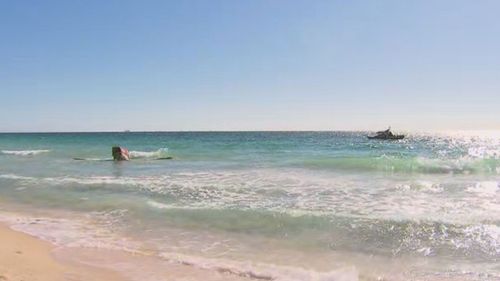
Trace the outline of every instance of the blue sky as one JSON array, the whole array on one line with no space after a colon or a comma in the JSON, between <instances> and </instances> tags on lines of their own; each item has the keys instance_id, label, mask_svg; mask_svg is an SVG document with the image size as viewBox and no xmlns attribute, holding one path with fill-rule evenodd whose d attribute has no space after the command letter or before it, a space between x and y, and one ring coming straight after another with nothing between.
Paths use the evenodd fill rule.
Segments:
<instances>
[{"instance_id":1,"label":"blue sky","mask_svg":"<svg viewBox=\"0 0 500 281\"><path fill-rule=\"evenodd\" d=\"M49 1L21 1L0 1L0 131L72 131L137 130L346 130L380 129L389 125L400 130L500 129L500 21L498 17L500 1L249 1Z\"/></svg>"}]
</instances>

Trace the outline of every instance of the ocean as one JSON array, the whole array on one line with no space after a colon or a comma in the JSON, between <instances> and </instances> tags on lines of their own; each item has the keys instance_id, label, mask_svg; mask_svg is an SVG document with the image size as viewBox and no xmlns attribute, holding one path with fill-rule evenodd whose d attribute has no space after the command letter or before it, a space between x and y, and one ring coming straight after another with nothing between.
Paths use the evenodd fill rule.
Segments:
<instances>
[{"instance_id":1,"label":"ocean","mask_svg":"<svg viewBox=\"0 0 500 281\"><path fill-rule=\"evenodd\" d=\"M367 140L367 132L123 132L116 133L0 133L0 219L17 229L49 241L63 249L87 248L129 252L162 262L196 268L208 272L217 272L229 277L265 280L500 280L500 134L450 133L411 133L401 141ZM111 161L111 148L114 144L131 150L131 160L126 162ZM135 263L122 262L119 270L133 272ZM159 280L134 272L136 280ZM172 160L157 160L171 155Z\"/></svg>"}]
</instances>

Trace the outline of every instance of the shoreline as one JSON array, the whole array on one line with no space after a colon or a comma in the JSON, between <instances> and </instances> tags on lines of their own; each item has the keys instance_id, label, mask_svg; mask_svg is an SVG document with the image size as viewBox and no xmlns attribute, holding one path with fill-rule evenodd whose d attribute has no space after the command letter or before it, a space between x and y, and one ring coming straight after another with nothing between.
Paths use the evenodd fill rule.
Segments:
<instances>
[{"instance_id":1,"label":"shoreline","mask_svg":"<svg viewBox=\"0 0 500 281\"><path fill-rule=\"evenodd\" d=\"M0 213L0 281L58 281L62 280L75 281L95 281L99 280L114 281L151 281L174 280L194 281L198 280L213 281L277 280L281 281L298 280L317 280L368 281L383 280L387 281L406 280L462 281L469 280L480 280L469 276L428 276L422 277L414 276L409 279L393 268L386 274L379 275L372 271L369 275L357 271L355 267L339 267L332 271L321 270L316 272L310 272L288 266L282 267L284 275L280 276L270 271L274 269L272 264L259 269L255 271L248 267L253 263L227 264L210 264L211 260L193 260L188 256L173 252L158 256L147 252L147 248L138 247L135 251L87 246L78 243L71 245L63 245L44 231L54 230L59 233L59 238L71 237L72 225L66 226L64 217L53 216L40 218L41 213L37 212L37 216L24 220L23 225L37 228L43 220L51 223L48 228L39 228L42 232L33 232L33 229L17 228L16 223L28 217L17 212L7 212L4 208ZM398 262L386 264L390 267L396 266ZM85 232L83 238L93 232ZM259 264L252 264L258 268Z\"/></svg>"},{"instance_id":2,"label":"shoreline","mask_svg":"<svg viewBox=\"0 0 500 281\"><path fill-rule=\"evenodd\" d=\"M5 222L0 222L0 281L16 281L20 280L29 281L48 281L71 280L75 281L80 280L96 281L101 280L118 281L129 280L117 272L110 270L82 264L74 263L67 263L54 257L55 246L48 242L20 231L12 230Z\"/></svg>"},{"instance_id":3,"label":"shoreline","mask_svg":"<svg viewBox=\"0 0 500 281\"><path fill-rule=\"evenodd\" d=\"M59 246L43 238L35 236L21 230L13 229L7 221L0 221L0 281L133 281L137 280L146 281L178 280L235 281L255 280L250 276L243 276L222 270L212 270L187 263L164 260L147 254L133 253L122 250L115 250L87 247L69 247Z\"/></svg>"}]
</instances>

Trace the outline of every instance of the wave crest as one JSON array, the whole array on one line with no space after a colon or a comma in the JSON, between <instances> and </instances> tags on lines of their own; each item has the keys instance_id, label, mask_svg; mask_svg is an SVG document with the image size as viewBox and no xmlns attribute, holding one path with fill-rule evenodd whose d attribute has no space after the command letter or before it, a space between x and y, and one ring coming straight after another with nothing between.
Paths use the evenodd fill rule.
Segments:
<instances>
[{"instance_id":1,"label":"wave crest","mask_svg":"<svg viewBox=\"0 0 500 281\"><path fill-rule=\"evenodd\" d=\"M359 171L381 171L386 172L409 173L438 174L446 174L450 173L459 174L473 174L477 173L496 174L500 174L500 159L492 158L481 158L465 157L453 159L446 159L418 157L403 158L383 155L379 157L348 157L312 159L304 161L303 165L308 168L319 169L335 169Z\"/></svg>"},{"instance_id":2,"label":"wave crest","mask_svg":"<svg viewBox=\"0 0 500 281\"><path fill-rule=\"evenodd\" d=\"M168 153L168 148L161 148L155 151L131 151L129 152L130 156L130 158L134 159L143 158L160 158L169 156Z\"/></svg>"},{"instance_id":3,"label":"wave crest","mask_svg":"<svg viewBox=\"0 0 500 281\"><path fill-rule=\"evenodd\" d=\"M43 153L47 153L51 151L49 150L45 150L46 149L42 150L1 150L2 154L10 155L23 156L32 156L37 155Z\"/></svg>"}]
</instances>

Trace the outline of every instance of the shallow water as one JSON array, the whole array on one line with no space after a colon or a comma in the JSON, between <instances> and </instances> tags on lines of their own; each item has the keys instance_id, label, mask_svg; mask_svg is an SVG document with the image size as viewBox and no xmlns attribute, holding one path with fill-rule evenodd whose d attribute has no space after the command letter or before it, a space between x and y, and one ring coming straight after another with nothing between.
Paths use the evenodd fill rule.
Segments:
<instances>
[{"instance_id":1,"label":"shallow water","mask_svg":"<svg viewBox=\"0 0 500 281\"><path fill-rule=\"evenodd\" d=\"M165 260L190 264L208 270L227 269L230 274L280 280L340 280L375 279L402 280L429 280L433 278L456 278L467 280L495 280L500 278L500 135L468 134L414 134L401 141L368 140L363 132L286 132L180 133L104 133L0 134L0 192L4 220L9 220L7 213L20 211L33 215L10 221L18 228L36 234L61 245L144 251ZM123 145L131 150L132 161L119 163L110 161L111 145ZM174 160L156 160L171 155Z\"/></svg>"}]
</instances>

